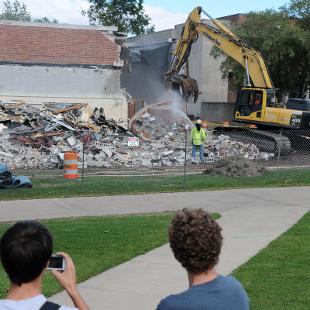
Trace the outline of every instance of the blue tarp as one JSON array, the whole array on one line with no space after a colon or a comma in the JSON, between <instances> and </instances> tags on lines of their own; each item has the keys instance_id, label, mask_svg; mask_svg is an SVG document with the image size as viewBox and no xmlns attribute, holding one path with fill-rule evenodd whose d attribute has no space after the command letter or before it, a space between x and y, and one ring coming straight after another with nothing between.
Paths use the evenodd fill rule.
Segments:
<instances>
[{"instance_id":1,"label":"blue tarp","mask_svg":"<svg viewBox=\"0 0 310 310\"><path fill-rule=\"evenodd\" d=\"M12 176L12 173L8 170L6 165L0 163L0 190L2 189L21 188L32 188L32 184L29 178L25 176Z\"/></svg>"}]
</instances>

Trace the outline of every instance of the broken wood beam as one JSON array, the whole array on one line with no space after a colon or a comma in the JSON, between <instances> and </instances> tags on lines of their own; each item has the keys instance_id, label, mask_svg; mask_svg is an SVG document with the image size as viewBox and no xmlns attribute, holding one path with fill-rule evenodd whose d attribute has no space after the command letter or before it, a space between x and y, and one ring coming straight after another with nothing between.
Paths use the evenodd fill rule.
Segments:
<instances>
[{"instance_id":1,"label":"broken wood beam","mask_svg":"<svg viewBox=\"0 0 310 310\"><path fill-rule=\"evenodd\" d=\"M89 104L85 103L80 103L82 104L77 104L66 108L60 109L58 109L54 111L52 112L57 115L58 114L74 110L78 110L82 108L87 106Z\"/></svg>"}]
</instances>

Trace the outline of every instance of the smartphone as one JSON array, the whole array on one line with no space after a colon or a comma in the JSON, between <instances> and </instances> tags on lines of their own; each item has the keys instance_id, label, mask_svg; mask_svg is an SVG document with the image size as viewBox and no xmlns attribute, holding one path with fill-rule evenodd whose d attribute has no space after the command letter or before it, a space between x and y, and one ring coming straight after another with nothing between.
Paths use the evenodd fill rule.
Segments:
<instances>
[{"instance_id":1,"label":"smartphone","mask_svg":"<svg viewBox=\"0 0 310 310\"><path fill-rule=\"evenodd\" d=\"M62 256L53 254L50 259L48 265L46 269L51 270L55 270L64 271L66 267L66 263L64 257Z\"/></svg>"}]
</instances>

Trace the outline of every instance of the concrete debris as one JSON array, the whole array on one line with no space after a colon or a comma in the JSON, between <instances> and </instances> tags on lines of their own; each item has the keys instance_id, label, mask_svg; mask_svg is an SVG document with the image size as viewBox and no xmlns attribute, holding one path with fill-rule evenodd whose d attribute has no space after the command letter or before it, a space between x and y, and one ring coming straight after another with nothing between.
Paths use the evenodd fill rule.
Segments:
<instances>
[{"instance_id":1,"label":"concrete debris","mask_svg":"<svg viewBox=\"0 0 310 310\"><path fill-rule=\"evenodd\" d=\"M0 156L12 158L14 158L14 155L10 154L12 153L7 153L0 151Z\"/></svg>"},{"instance_id":2,"label":"concrete debris","mask_svg":"<svg viewBox=\"0 0 310 310\"><path fill-rule=\"evenodd\" d=\"M229 159L222 159L207 167L203 174L216 176L238 177L243 176L258 176L262 174L265 170L265 169L262 165L255 161L243 158L231 158Z\"/></svg>"},{"instance_id":3,"label":"concrete debris","mask_svg":"<svg viewBox=\"0 0 310 310\"><path fill-rule=\"evenodd\" d=\"M115 121L106 119L102 108L93 110L86 104L64 104L48 103L39 107L28 105L24 102L12 103L0 103L0 123L1 127L0 138L0 161L8 165L13 169L54 168L61 168L63 164L64 152L69 151L76 151L79 155L80 161L83 156L83 149L91 164L96 161L93 166L102 167L110 166L110 163L105 162L106 158L113 160L112 157L119 147L125 147L128 137L133 135L125 128L118 125Z\"/></svg>"},{"instance_id":4,"label":"concrete debris","mask_svg":"<svg viewBox=\"0 0 310 310\"><path fill-rule=\"evenodd\" d=\"M176 109L173 105L167 102L151 105L146 107L135 115L130 124L130 128L133 133L141 138L143 142L143 152L139 154L141 158L140 163L143 166L153 166L183 166L186 159L191 164L191 150L190 131L193 126L192 122L188 118L180 109ZM260 152L258 148L253 144L247 144L233 140L228 136L224 135L216 136L210 130L206 130L207 134L207 139L204 146L204 151L205 163L212 163L223 158L243 158L251 160L268 160L274 157L274 154ZM185 158L185 148L188 150Z\"/></svg>"},{"instance_id":5,"label":"concrete debris","mask_svg":"<svg viewBox=\"0 0 310 310\"><path fill-rule=\"evenodd\" d=\"M232 158L239 157L248 159L253 160L262 160L260 159L268 160L274 158L274 154L272 153L261 152L256 145L252 144L247 144L237 141L231 140L230 136L222 135L217 136L211 134L213 133L207 130L207 139L205 147L205 156L208 158L222 159L223 158Z\"/></svg>"},{"instance_id":6,"label":"concrete debris","mask_svg":"<svg viewBox=\"0 0 310 310\"><path fill-rule=\"evenodd\" d=\"M77 142L75 137L73 136L71 136L67 138L67 141L72 148L75 144L76 145Z\"/></svg>"},{"instance_id":7,"label":"concrete debris","mask_svg":"<svg viewBox=\"0 0 310 310\"><path fill-rule=\"evenodd\" d=\"M177 108L170 106L167 102L148 106L135 115L130 124L130 130L118 125L115 121L106 119L103 108L91 110L87 104L63 104L49 103L39 107L28 105L22 102L6 104L0 102L0 161L6 164L13 169L30 169L63 168L64 151L77 151L81 163L84 153L85 167L107 168L114 167L144 167L183 166L186 159L191 162L190 128L194 127L192 123L182 111ZM231 158L240 157L251 160L256 159L268 160L274 156L273 154L261 153L255 145L237 142L224 135L214 136L211 131L207 131L207 140L204 148L205 162L210 164L223 158ZM129 146L128 137L139 137L139 146ZM185 157L185 147L188 151Z\"/></svg>"}]
</instances>

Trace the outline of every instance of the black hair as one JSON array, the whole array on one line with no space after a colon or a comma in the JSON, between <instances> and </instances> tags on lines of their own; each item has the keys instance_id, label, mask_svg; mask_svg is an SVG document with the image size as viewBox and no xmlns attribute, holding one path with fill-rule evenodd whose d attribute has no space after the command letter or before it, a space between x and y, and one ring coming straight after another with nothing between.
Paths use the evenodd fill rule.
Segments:
<instances>
[{"instance_id":1,"label":"black hair","mask_svg":"<svg viewBox=\"0 0 310 310\"><path fill-rule=\"evenodd\" d=\"M51 234L45 226L36 221L21 221L14 225L5 232L0 241L0 255L3 266L11 282L20 286L24 283L28 283L36 279L41 274L52 254L53 250L53 240Z\"/></svg>"}]
</instances>

